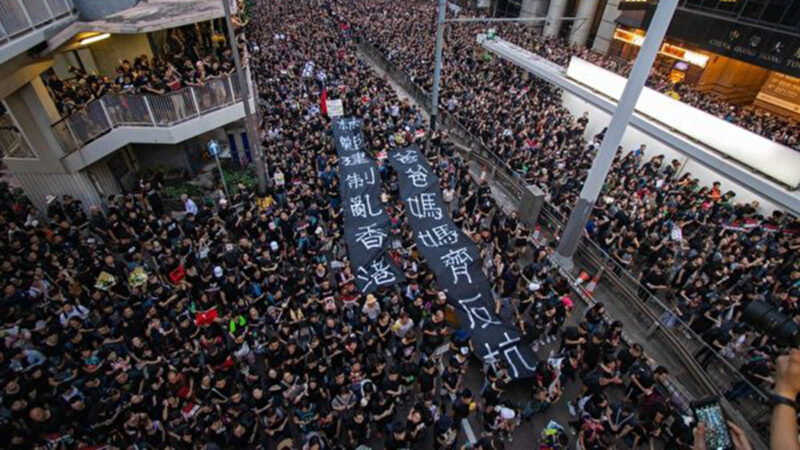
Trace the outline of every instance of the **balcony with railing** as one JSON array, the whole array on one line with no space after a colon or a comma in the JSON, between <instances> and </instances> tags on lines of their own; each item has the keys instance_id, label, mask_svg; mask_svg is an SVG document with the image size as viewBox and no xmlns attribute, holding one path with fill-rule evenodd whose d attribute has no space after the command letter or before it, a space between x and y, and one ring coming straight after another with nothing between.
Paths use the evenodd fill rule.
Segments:
<instances>
[{"instance_id":1,"label":"balcony with railing","mask_svg":"<svg viewBox=\"0 0 800 450\"><path fill-rule=\"evenodd\" d=\"M163 95L151 94L108 94L90 103L53 125L54 130L66 151L73 151L84 146L118 127L168 127L197 118L241 101L242 95L236 74L208 80L201 86L183 88Z\"/></svg>"},{"instance_id":2,"label":"balcony with railing","mask_svg":"<svg viewBox=\"0 0 800 450\"><path fill-rule=\"evenodd\" d=\"M91 149L90 153L112 151L128 143L175 143L188 134L197 135L244 117L242 100L243 96L237 76L233 74L207 80L202 85L187 87L161 95L153 94L107 94L76 111L52 125L54 133L67 153Z\"/></svg>"},{"instance_id":3,"label":"balcony with railing","mask_svg":"<svg viewBox=\"0 0 800 450\"><path fill-rule=\"evenodd\" d=\"M25 50L31 46L36 45L40 39L44 39L49 36L42 34L26 43L21 42L28 37L33 36L39 31L50 29L56 24L67 18L75 18L73 0L0 0L0 53L7 49L12 50L0 55L0 61L4 61L14 56L16 52ZM8 49L10 43L23 43L22 48Z\"/></svg>"},{"instance_id":4,"label":"balcony with railing","mask_svg":"<svg viewBox=\"0 0 800 450\"><path fill-rule=\"evenodd\" d=\"M0 157L5 158L32 158L35 156L27 144L23 139L12 118L8 113L0 115Z\"/></svg>"}]
</instances>

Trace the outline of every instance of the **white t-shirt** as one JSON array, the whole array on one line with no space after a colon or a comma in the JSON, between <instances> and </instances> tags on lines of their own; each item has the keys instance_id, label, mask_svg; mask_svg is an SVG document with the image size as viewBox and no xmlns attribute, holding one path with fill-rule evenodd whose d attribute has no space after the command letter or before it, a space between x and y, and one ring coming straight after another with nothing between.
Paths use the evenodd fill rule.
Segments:
<instances>
[{"instance_id":1,"label":"white t-shirt","mask_svg":"<svg viewBox=\"0 0 800 450\"><path fill-rule=\"evenodd\" d=\"M448 203L453 201L455 192L452 188L448 188L443 191L443 200Z\"/></svg>"}]
</instances>

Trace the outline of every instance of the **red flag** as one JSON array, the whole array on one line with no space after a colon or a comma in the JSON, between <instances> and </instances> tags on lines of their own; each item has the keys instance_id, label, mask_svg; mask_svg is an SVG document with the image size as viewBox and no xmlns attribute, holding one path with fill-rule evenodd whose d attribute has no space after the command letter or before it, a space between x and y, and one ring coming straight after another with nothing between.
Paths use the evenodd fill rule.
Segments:
<instances>
[{"instance_id":1,"label":"red flag","mask_svg":"<svg viewBox=\"0 0 800 450\"><path fill-rule=\"evenodd\" d=\"M320 109L322 114L327 116L328 114L326 100L327 102L327 91L326 87L323 87L321 98Z\"/></svg>"},{"instance_id":2,"label":"red flag","mask_svg":"<svg viewBox=\"0 0 800 450\"><path fill-rule=\"evenodd\" d=\"M170 281L174 284L178 284L185 276L186 272L182 264L179 267L169 273L169 277Z\"/></svg>"},{"instance_id":3,"label":"red flag","mask_svg":"<svg viewBox=\"0 0 800 450\"><path fill-rule=\"evenodd\" d=\"M196 326L200 327L212 323L218 316L218 312L216 306L206 311L199 311L195 313L195 318Z\"/></svg>"}]
</instances>

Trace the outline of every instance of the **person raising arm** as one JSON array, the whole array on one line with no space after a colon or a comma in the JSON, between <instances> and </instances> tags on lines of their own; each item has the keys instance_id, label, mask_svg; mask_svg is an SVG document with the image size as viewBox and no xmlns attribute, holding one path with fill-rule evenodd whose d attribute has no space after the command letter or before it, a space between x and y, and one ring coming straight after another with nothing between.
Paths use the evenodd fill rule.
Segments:
<instances>
[{"instance_id":1,"label":"person raising arm","mask_svg":"<svg viewBox=\"0 0 800 450\"><path fill-rule=\"evenodd\" d=\"M773 399L773 411L771 421L771 437L770 448L774 450L800 450L800 443L798 439L796 398L800 390L800 349L792 349L789 354L778 358L776 366L776 381Z\"/></svg>"}]
</instances>

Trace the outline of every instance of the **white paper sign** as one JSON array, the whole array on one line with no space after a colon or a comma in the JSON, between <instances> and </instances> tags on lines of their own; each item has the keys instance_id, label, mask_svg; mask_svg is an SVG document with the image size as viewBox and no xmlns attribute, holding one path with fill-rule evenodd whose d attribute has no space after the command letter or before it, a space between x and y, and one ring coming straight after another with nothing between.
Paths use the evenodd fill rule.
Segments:
<instances>
[{"instance_id":1,"label":"white paper sign","mask_svg":"<svg viewBox=\"0 0 800 450\"><path fill-rule=\"evenodd\" d=\"M343 104L341 99L335 99L333 100L326 100L327 113L330 118L333 118L343 116L344 114Z\"/></svg>"}]
</instances>

